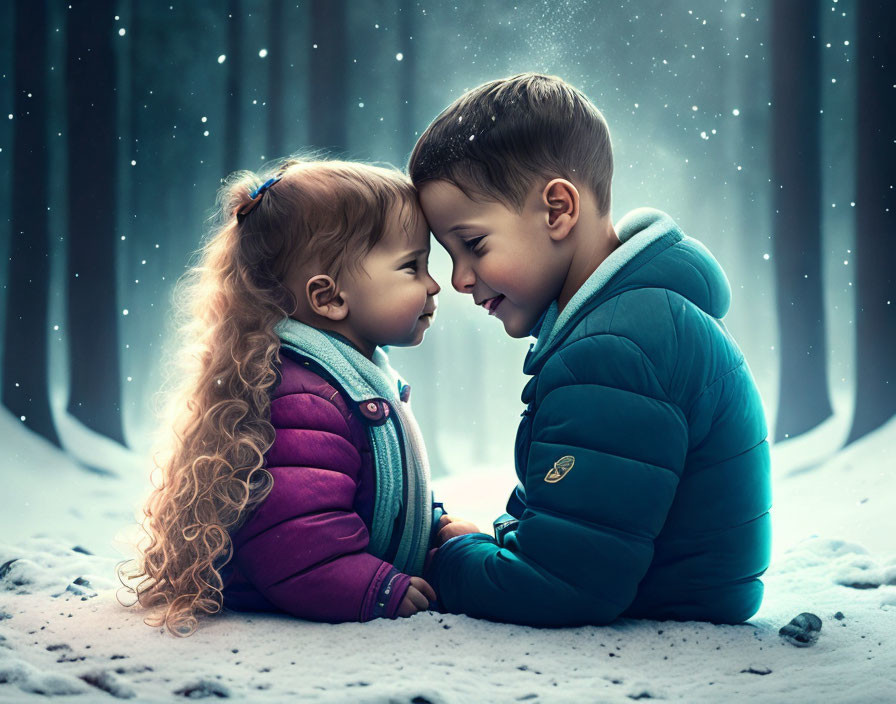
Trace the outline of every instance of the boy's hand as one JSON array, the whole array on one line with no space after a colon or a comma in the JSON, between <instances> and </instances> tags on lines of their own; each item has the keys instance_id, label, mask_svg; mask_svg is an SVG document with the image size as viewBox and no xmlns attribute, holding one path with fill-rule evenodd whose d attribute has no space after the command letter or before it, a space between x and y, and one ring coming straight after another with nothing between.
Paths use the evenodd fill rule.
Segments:
<instances>
[{"instance_id":1,"label":"boy's hand","mask_svg":"<svg viewBox=\"0 0 896 704\"><path fill-rule=\"evenodd\" d=\"M440 517L439 526L439 531L436 539L439 546L443 545L449 539L462 535L481 532L477 526L471 522L456 518L446 515Z\"/></svg>"},{"instance_id":2,"label":"boy's hand","mask_svg":"<svg viewBox=\"0 0 896 704\"><path fill-rule=\"evenodd\" d=\"M397 612L399 617L408 617L418 612L428 610L430 602L436 601L436 595L432 587L423 579L419 577L411 577L410 584Z\"/></svg>"}]
</instances>

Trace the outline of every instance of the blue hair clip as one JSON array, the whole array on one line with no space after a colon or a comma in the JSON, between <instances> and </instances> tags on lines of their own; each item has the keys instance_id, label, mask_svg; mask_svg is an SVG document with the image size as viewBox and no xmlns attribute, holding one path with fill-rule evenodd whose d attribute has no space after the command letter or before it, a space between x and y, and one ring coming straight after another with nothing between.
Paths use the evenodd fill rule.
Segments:
<instances>
[{"instance_id":1,"label":"blue hair clip","mask_svg":"<svg viewBox=\"0 0 896 704\"><path fill-rule=\"evenodd\" d=\"M281 180L282 176L277 176L269 179L264 183L252 192L250 196L253 199L261 195L267 191L272 185Z\"/></svg>"},{"instance_id":2,"label":"blue hair clip","mask_svg":"<svg viewBox=\"0 0 896 704\"><path fill-rule=\"evenodd\" d=\"M269 188L283 178L282 173L269 179L250 194L250 200L241 205L236 208L235 213L239 223L255 208Z\"/></svg>"}]
</instances>

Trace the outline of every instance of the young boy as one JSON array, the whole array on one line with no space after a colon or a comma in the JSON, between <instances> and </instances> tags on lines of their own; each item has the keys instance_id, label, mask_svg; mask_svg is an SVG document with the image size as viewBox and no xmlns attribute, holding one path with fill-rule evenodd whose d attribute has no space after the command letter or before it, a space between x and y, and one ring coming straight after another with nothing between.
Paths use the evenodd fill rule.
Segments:
<instances>
[{"instance_id":1,"label":"young boy","mask_svg":"<svg viewBox=\"0 0 896 704\"><path fill-rule=\"evenodd\" d=\"M446 611L530 625L606 624L620 616L740 623L759 609L770 551L770 466L763 409L749 368L722 321L730 303L730 288L720 265L700 243L684 235L668 215L649 209L635 210L614 226L609 213L613 155L605 118L583 94L557 77L525 74L481 85L455 101L424 131L411 156L408 168L432 232L453 258L452 285L500 320L511 337L535 336L523 368L531 377L521 396L527 407L516 438L516 467L519 483L492 538L465 523L443 518L442 541L425 574Z\"/></svg>"}]
</instances>

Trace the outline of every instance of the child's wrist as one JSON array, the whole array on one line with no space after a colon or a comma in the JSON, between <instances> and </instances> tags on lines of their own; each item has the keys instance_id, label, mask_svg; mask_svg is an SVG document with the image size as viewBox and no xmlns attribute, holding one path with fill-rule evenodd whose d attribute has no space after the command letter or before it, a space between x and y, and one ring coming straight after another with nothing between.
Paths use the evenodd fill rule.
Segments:
<instances>
[{"instance_id":1,"label":"child's wrist","mask_svg":"<svg viewBox=\"0 0 896 704\"><path fill-rule=\"evenodd\" d=\"M395 570L395 575L390 577L387 581L392 583L384 587L384 592L387 588L389 593L386 596L383 617L393 619L397 617L398 611L401 604L407 593L410 583L410 576Z\"/></svg>"}]
</instances>

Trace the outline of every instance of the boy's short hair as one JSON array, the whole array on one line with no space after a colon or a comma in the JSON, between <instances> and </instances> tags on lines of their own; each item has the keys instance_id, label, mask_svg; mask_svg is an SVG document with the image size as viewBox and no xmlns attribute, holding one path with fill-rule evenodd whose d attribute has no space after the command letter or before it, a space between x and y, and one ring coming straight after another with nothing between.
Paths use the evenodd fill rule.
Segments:
<instances>
[{"instance_id":1,"label":"boy's short hair","mask_svg":"<svg viewBox=\"0 0 896 704\"><path fill-rule=\"evenodd\" d=\"M429 126L417 142L409 159L408 172L416 187L430 180L444 180L454 184L469 197L496 201L521 211L535 177L562 177L588 185L595 195L601 215L609 213L613 160L609 130L603 115L583 93L558 77L532 73L525 73L484 84L464 94L445 109Z\"/></svg>"}]
</instances>

